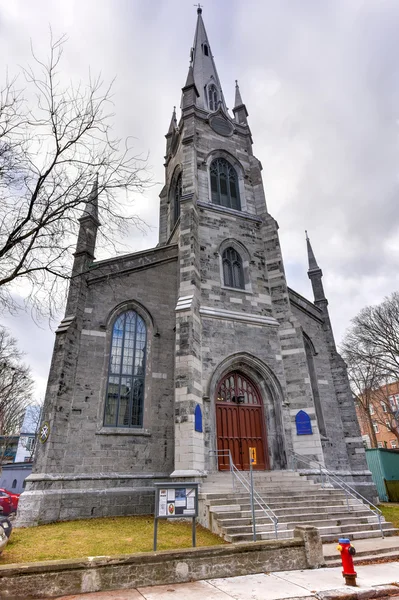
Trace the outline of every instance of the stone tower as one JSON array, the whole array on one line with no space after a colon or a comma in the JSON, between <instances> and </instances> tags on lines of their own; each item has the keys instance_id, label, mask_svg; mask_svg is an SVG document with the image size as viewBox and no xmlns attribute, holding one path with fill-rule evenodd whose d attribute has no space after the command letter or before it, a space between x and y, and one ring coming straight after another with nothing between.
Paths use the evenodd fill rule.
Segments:
<instances>
[{"instance_id":1,"label":"stone tower","mask_svg":"<svg viewBox=\"0 0 399 600\"><path fill-rule=\"evenodd\" d=\"M287 287L276 222L268 211L261 175L262 165L254 155L247 111L236 81L233 114L228 111L200 8L187 78L182 91L180 120L174 110L166 137L165 184L160 195L159 243L156 248L95 262L94 257L96 233L99 224L96 181L82 217L65 317L58 328L43 414L50 435L38 447L34 468L20 502L19 523L25 525L59 519L105 515L149 513L153 510L153 482L171 478L204 480L209 473L229 468L229 454L239 470L249 469L249 449L257 455L256 468L262 470L292 468L301 458L318 460L369 493L371 486L344 363L337 353L319 268L308 239L309 273L314 292L314 303Z\"/></svg>"}]
</instances>

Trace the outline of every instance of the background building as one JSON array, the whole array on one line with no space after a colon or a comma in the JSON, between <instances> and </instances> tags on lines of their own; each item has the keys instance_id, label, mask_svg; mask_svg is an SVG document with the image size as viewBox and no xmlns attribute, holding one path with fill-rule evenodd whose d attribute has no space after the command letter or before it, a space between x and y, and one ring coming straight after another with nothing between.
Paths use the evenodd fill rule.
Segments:
<instances>
[{"instance_id":1,"label":"background building","mask_svg":"<svg viewBox=\"0 0 399 600\"><path fill-rule=\"evenodd\" d=\"M399 382L393 382L393 383L382 386L370 394L369 406L365 408L363 404L355 400L357 417L359 422L362 437L367 448L375 448L373 447L393 449L399 448Z\"/></svg>"}]
</instances>

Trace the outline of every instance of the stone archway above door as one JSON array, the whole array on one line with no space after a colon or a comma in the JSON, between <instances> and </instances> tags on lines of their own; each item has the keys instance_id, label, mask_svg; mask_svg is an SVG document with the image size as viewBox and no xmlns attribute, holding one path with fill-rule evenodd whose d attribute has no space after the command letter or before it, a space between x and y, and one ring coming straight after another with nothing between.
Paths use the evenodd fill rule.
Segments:
<instances>
[{"instance_id":1,"label":"stone archway above door","mask_svg":"<svg viewBox=\"0 0 399 600\"><path fill-rule=\"evenodd\" d=\"M216 387L215 403L216 411L216 428L219 470L226 470L230 469L228 451L229 451L236 467L241 470L248 470L250 448L254 449L256 456L256 464L254 468L260 470L269 469L268 445L267 444L262 396L257 386L248 376L237 370L230 372L222 378Z\"/></svg>"}]
</instances>

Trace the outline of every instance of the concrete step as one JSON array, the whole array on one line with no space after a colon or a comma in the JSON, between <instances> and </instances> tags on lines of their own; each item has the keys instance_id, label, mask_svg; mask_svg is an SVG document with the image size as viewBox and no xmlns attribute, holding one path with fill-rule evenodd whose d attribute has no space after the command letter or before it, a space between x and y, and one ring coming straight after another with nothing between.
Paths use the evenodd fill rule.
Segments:
<instances>
[{"instance_id":1,"label":"concrete step","mask_svg":"<svg viewBox=\"0 0 399 600\"><path fill-rule=\"evenodd\" d=\"M281 514L290 514L293 512L308 512L313 510L311 509L322 509L337 508L339 512L343 511L347 511L347 503L343 501L338 500L334 500L334 504L328 505L325 503L328 501L312 502L306 501L300 502L268 503L267 506L274 512ZM247 500L234 502L228 504L223 502L222 500L213 502L210 505L210 512L225 512L231 510L237 512L248 511L252 508L250 502ZM355 511L362 508L363 504L357 504L353 503L348 506ZM255 502L255 511L262 511Z\"/></svg>"},{"instance_id":2,"label":"concrete step","mask_svg":"<svg viewBox=\"0 0 399 600\"><path fill-rule=\"evenodd\" d=\"M310 525L318 528L327 527L339 527L343 528L346 526L353 527L354 522L352 517L341 517L338 519L315 519L313 514L310 519L296 519L282 522L280 519L278 525L279 530L288 529L293 529L298 525ZM219 523L227 534L236 533L245 533L252 532L252 520L245 519L245 522L241 522L233 524L227 524L226 521L219 521ZM261 522L260 519L256 519L256 527L264 532L274 528L273 522L269 519L264 518ZM378 522L372 518L364 518L356 520L357 527L361 526L367 529L371 526L378 525ZM382 522L383 529L390 528L390 523Z\"/></svg>"},{"instance_id":3,"label":"concrete step","mask_svg":"<svg viewBox=\"0 0 399 600\"><path fill-rule=\"evenodd\" d=\"M323 542L334 541L343 536L353 539L370 538L381 536L378 519L360 499L347 497L342 490L325 487L294 472L254 472L255 490L278 519L278 537L283 538L293 537L295 526L300 524L318 527ZM234 490L231 484L232 480L230 472L211 476L201 487L200 499L208 515L210 525L214 531L230 542L244 542L253 540L252 525L252 515L249 492L241 486ZM257 539L275 539L274 523L260 507L256 505L255 512ZM397 531L391 523L386 523L383 519L382 524L385 536L395 535ZM248 482L248 474L241 474Z\"/></svg>"},{"instance_id":4,"label":"concrete step","mask_svg":"<svg viewBox=\"0 0 399 600\"><path fill-rule=\"evenodd\" d=\"M312 520L300 522L301 525L309 525L317 528L325 533L334 532L338 529L342 534L346 535L347 529L358 531L364 531L375 527L379 527L378 521L374 522L372 521L358 522L354 523L353 519L349 518L341 521L327 520ZM246 533L252 533L252 524L223 527L227 535L232 535ZM269 520L270 522L259 524L257 520L257 525L256 529L263 533L270 531L274 531L274 524ZM297 520L292 522L278 523L278 531L289 530L293 530L298 524ZM392 528L390 523L382 522L382 530Z\"/></svg>"},{"instance_id":5,"label":"concrete step","mask_svg":"<svg viewBox=\"0 0 399 600\"><path fill-rule=\"evenodd\" d=\"M378 524L376 529L370 527L367 529L358 530L358 526L353 523L349 531L342 532L340 527L318 527L321 536L322 542L328 542L338 540L339 537L343 537L343 533L352 540L360 539L363 537L381 537L381 533ZM224 536L225 540L233 543L240 542L247 542L253 540L253 536L252 531L249 533L229 534ZM263 530L256 532L257 540L264 540L275 539L274 529L265 531ZM294 529L278 529L278 539L286 539L294 537ZM396 529L388 528L384 530L384 535L387 536L396 535L397 531Z\"/></svg>"},{"instance_id":6,"label":"concrete step","mask_svg":"<svg viewBox=\"0 0 399 600\"><path fill-rule=\"evenodd\" d=\"M286 515L284 516L278 515L279 523L285 523L295 521L301 523L312 518L315 520L322 520L327 518L331 520L336 520L351 519L355 518L368 523L370 518L374 518L366 508L364 511L357 511L354 513L330 512L304 513L299 513L295 515ZM229 515L222 516L217 520L222 527L226 527L238 525L248 525L252 524L252 516L250 512L247 515L233 518L229 518ZM271 519L261 515L256 517L256 523L260 525L264 523L269 523Z\"/></svg>"}]
</instances>

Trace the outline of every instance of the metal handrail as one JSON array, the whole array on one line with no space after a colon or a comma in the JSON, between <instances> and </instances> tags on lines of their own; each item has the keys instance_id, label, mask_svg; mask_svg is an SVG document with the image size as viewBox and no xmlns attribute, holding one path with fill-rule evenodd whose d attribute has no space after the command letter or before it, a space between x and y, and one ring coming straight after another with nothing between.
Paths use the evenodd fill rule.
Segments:
<instances>
[{"instance_id":1,"label":"metal handrail","mask_svg":"<svg viewBox=\"0 0 399 600\"><path fill-rule=\"evenodd\" d=\"M382 526L382 511L376 506L345 481L330 471L321 463L314 459L309 459L297 453L293 452L292 457L295 463L298 459L311 467L312 463L317 465L317 469L320 474L322 487L324 487L323 478L323 474L334 487L334 484L344 491L346 496L347 509L350 513L349 496L357 500L361 500L372 513L377 516L382 538L384 538L384 534Z\"/></svg>"},{"instance_id":2,"label":"metal handrail","mask_svg":"<svg viewBox=\"0 0 399 600\"><path fill-rule=\"evenodd\" d=\"M235 491L235 484L236 480L250 495L252 507L257 504L264 513L272 522L274 526L275 536L278 540L278 517L256 490L255 490L253 486L249 485L245 478L241 474L234 463L231 455L231 451L229 450L211 450L210 453L214 454L218 457L228 457L229 461L229 469L232 475L233 490ZM256 528L255 518L253 518L253 522L254 538L256 539L255 527ZM252 512L254 516L254 511L252 511Z\"/></svg>"}]
</instances>

